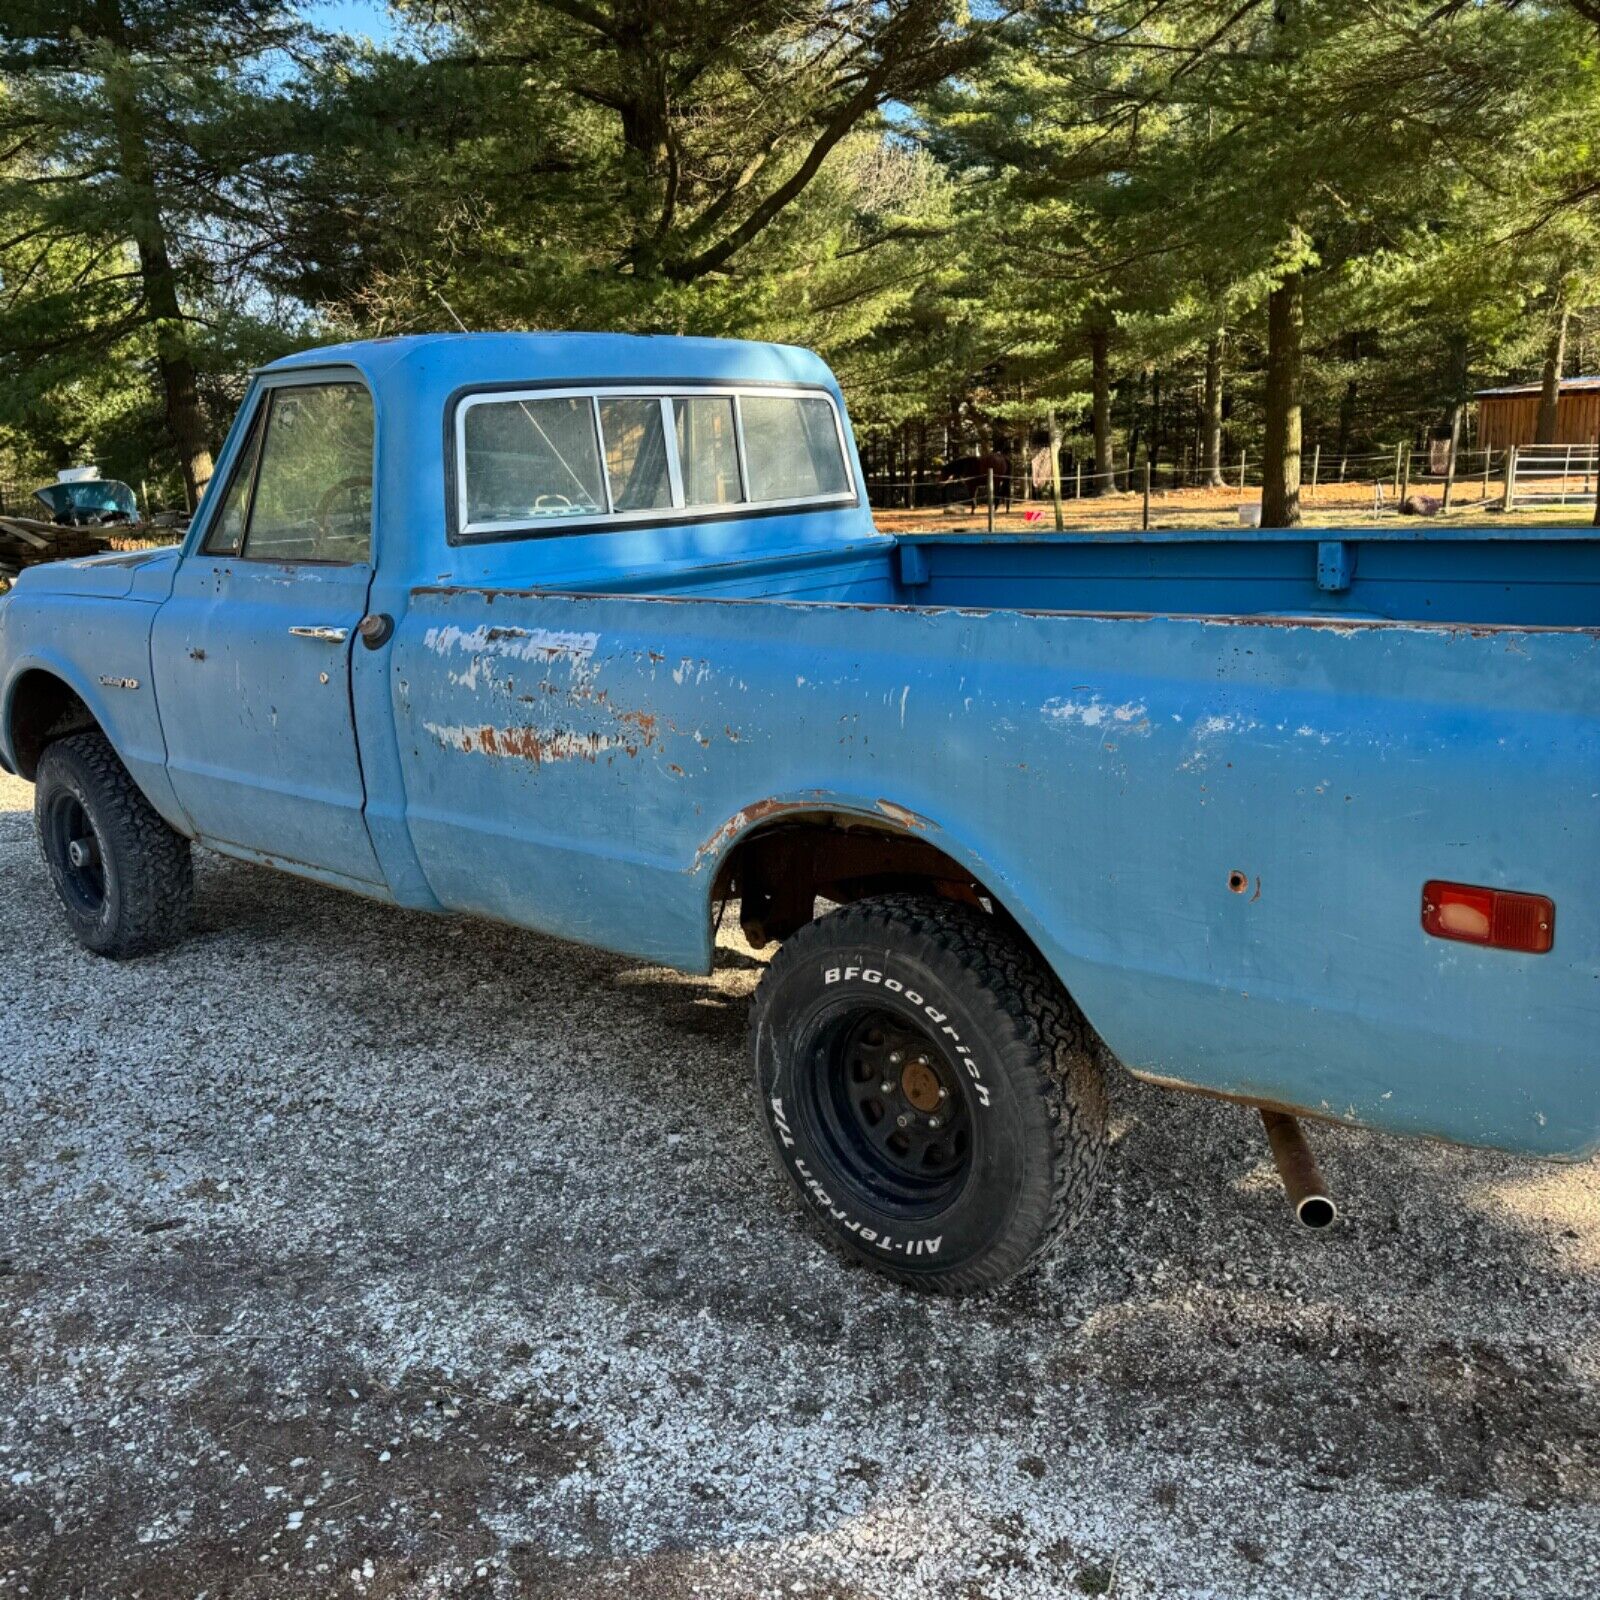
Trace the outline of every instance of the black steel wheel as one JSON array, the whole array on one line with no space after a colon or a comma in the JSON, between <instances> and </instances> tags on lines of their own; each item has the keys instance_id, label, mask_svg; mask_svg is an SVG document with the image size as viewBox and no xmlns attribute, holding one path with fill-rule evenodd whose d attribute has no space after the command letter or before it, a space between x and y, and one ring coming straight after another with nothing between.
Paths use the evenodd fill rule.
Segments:
<instances>
[{"instance_id":1,"label":"black steel wheel","mask_svg":"<svg viewBox=\"0 0 1600 1600\"><path fill-rule=\"evenodd\" d=\"M814 1102L818 1135L843 1181L859 1195L893 1205L907 1215L936 1213L957 1193L971 1163L971 1114L961 1074L946 1058L929 1031L884 1009L850 1009L819 1028L813 1052L818 1089Z\"/></svg>"},{"instance_id":2,"label":"black steel wheel","mask_svg":"<svg viewBox=\"0 0 1600 1600\"><path fill-rule=\"evenodd\" d=\"M106 880L102 844L86 809L76 792L64 787L52 790L41 808L40 831L43 848L65 904L78 915L98 919L106 900Z\"/></svg>"},{"instance_id":3,"label":"black steel wheel","mask_svg":"<svg viewBox=\"0 0 1600 1600\"><path fill-rule=\"evenodd\" d=\"M751 1036L758 1088L776 1159L823 1237L846 1256L915 1287L956 1294L995 1286L1039 1262L1087 1207L1103 1157L1107 1111L1093 1032L1053 976L995 920L974 908L900 894L857 902L807 925L785 943L764 975L752 1005Z\"/></svg>"}]
</instances>

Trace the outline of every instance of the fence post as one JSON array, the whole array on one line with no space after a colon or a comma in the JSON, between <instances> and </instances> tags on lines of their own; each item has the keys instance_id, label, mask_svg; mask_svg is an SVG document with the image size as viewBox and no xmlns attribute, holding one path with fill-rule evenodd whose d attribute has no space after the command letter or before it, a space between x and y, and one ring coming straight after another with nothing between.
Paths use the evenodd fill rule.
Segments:
<instances>
[{"instance_id":1,"label":"fence post","mask_svg":"<svg viewBox=\"0 0 1600 1600\"><path fill-rule=\"evenodd\" d=\"M1082 485L1083 469L1081 455L1075 462L1075 479L1074 498L1078 500L1082 499Z\"/></svg>"},{"instance_id":2,"label":"fence post","mask_svg":"<svg viewBox=\"0 0 1600 1600\"><path fill-rule=\"evenodd\" d=\"M1239 467L1239 478L1238 487L1241 492L1245 489L1246 460L1246 451L1242 446Z\"/></svg>"},{"instance_id":3,"label":"fence post","mask_svg":"<svg viewBox=\"0 0 1600 1600\"><path fill-rule=\"evenodd\" d=\"M1484 452L1485 458L1483 469L1483 478L1482 501L1487 502L1489 495L1489 485L1491 473L1492 449L1486 447Z\"/></svg>"},{"instance_id":4,"label":"fence post","mask_svg":"<svg viewBox=\"0 0 1600 1600\"><path fill-rule=\"evenodd\" d=\"M1457 457L1461 420L1461 407L1454 408L1445 482L1442 495L1441 508L1442 512L1448 512L1457 471Z\"/></svg>"},{"instance_id":5,"label":"fence post","mask_svg":"<svg viewBox=\"0 0 1600 1600\"><path fill-rule=\"evenodd\" d=\"M1151 465L1147 455L1144 463L1143 476L1143 495L1142 528L1147 532L1150 527L1151 485L1152 475Z\"/></svg>"},{"instance_id":6,"label":"fence post","mask_svg":"<svg viewBox=\"0 0 1600 1600\"><path fill-rule=\"evenodd\" d=\"M1393 484L1393 492L1397 502L1400 498L1401 482L1401 462L1404 446L1402 442L1396 444Z\"/></svg>"},{"instance_id":7,"label":"fence post","mask_svg":"<svg viewBox=\"0 0 1600 1600\"><path fill-rule=\"evenodd\" d=\"M1320 440L1314 448L1309 499L1315 497L1318 484L1320 463Z\"/></svg>"},{"instance_id":8,"label":"fence post","mask_svg":"<svg viewBox=\"0 0 1600 1600\"><path fill-rule=\"evenodd\" d=\"M1513 509L1514 503L1517 445L1513 442L1508 448L1506 460L1504 502L1504 511L1508 513Z\"/></svg>"},{"instance_id":9,"label":"fence post","mask_svg":"<svg viewBox=\"0 0 1600 1600\"><path fill-rule=\"evenodd\" d=\"M1056 414L1053 408L1048 413L1049 447L1051 488L1054 513L1054 523L1056 531L1064 531L1064 523L1060 477L1059 448L1059 432Z\"/></svg>"},{"instance_id":10,"label":"fence post","mask_svg":"<svg viewBox=\"0 0 1600 1600\"><path fill-rule=\"evenodd\" d=\"M1345 455L1341 455L1339 471L1339 482L1344 483L1346 476L1348 457Z\"/></svg>"},{"instance_id":11,"label":"fence post","mask_svg":"<svg viewBox=\"0 0 1600 1600\"><path fill-rule=\"evenodd\" d=\"M1570 475L1572 451L1572 447L1569 442L1566 450L1563 467L1562 477L1561 504L1564 509L1566 503L1568 482Z\"/></svg>"},{"instance_id":12,"label":"fence post","mask_svg":"<svg viewBox=\"0 0 1600 1600\"><path fill-rule=\"evenodd\" d=\"M1408 448L1404 453L1402 476L1398 497L1401 503L1409 493L1409 477L1411 462L1411 453Z\"/></svg>"},{"instance_id":13,"label":"fence post","mask_svg":"<svg viewBox=\"0 0 1600 1600\"><path fill-rule=\"evenodd\" d=\"M995 531L995 477L992 466L987 469L987 480L986 484L987 498L987 532L991 534Z\"/></svg>"}]
</instances>

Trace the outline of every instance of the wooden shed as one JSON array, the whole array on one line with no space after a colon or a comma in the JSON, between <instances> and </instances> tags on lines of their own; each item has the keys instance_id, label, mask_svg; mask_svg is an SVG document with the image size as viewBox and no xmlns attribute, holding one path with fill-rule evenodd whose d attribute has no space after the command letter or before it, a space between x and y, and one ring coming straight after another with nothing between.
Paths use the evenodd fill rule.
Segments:
<instances>
[{"instance_id":1,"label":"wooden shed","mask_svg":"<svg viewBox=\"0 0 1600 1600\"><path fill-rule=\"evenodd\" d=\"M1476 396L1478 407L1477 447L1501 450L1512 444L1523 445L1535 443L1541 387L1536 383L1479 391ZM1563 379L1558 410L1557 443L1594 444L1600 436L1600 375L1588 375Z\"/></svg>"}]
</instances>

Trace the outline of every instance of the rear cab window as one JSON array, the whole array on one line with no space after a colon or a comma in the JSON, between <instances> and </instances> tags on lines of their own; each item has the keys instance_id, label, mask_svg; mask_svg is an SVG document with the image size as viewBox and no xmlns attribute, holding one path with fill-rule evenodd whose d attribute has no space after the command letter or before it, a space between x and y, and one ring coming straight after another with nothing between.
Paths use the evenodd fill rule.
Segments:
<instances>
[{"instance_id":1,"label":"rear cab window","mask_svg":"<svg viewBox=\"0 0 1600 1600\"><path fill-rule=\"evenodd\" d=\"M839 407L827 390L744 386L617 386L466 394L457 403L452 441L456 540L589 530L855 503L857 498Z\"/></svg>"}]
</instances>

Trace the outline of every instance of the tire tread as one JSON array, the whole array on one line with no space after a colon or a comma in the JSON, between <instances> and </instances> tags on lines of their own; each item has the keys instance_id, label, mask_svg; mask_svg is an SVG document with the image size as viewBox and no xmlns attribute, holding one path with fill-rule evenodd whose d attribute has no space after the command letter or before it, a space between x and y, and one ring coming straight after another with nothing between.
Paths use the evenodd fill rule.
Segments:
<instances>
[{"instance_id":1,"label":"tire tread","mask_svg":"<svg viewBox=\"0 0 1600 1600\"><path fill-rule=\"evenodd\" d=\"M917 1289L957 1294L989 1289L1035 1268L1051 1256L1088 1209L1105 1159L1107 1114L1101 1045L1086 1019L1054 975L992 916L961 904L904 892L858 900L808 924L783 944L751 1002L751 1046L762 1023L762 994L772 976L843 941L873 946L893 937L913 956L921 944L955 960L969 981L984 989L1003 1013L1011 1037L990 1041L996 1059L1003 1061L1014 1089L1037 1096L1050 1129L1052 1156L1047 1172L1030 1172L1016 1212L1024 1223L980 1261L938 1273L909 1273L886 1261L874 1261L876 1270ZM808 1205L802 1207L812 1228L838 1255L859 1260Z\"/></svg>"},{"instance_id":2,"label":"tire tread","mask_svg":"<svg viewBox=\"0 0 1600 1600\"><path fill-rule=\"evenodd\" d=\"M186 929L192 903L193 877L190 843L155 811L102 732L94 730L70 734L48 746L40 760L35 802L42 844L44 800L57 766L75 767L80 783L91 792L97 809L94 820L104 829L117 855L118 919L105 942L87 947L110 959L125 959L151 953L173 943Z\"/></svg>"}]
</instances>

